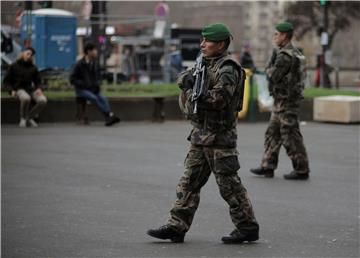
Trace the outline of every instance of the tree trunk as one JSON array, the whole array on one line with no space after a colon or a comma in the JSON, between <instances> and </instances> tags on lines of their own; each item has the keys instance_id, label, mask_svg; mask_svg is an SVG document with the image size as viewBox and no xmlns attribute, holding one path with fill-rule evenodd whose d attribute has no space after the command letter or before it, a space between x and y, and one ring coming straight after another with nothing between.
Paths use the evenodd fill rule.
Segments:
<instances>
[{"instance_id":1,"label":"tree trunk","mask_svg":"<svg viewBox=\"0 0 360 258\"><path fill-rule=\"evenodd\" d=\"M322 86L325 88L332 88L332 85L330 77L331 74L334 69L332 65L325 63L324 67L323 84ZM329 45L325 46L325 54L327 51L331 51L333 40L337 32L337 29L333 29L335 30L331 33L329 33L329 37L328 44Z\"/></svg>"}]
</instances>

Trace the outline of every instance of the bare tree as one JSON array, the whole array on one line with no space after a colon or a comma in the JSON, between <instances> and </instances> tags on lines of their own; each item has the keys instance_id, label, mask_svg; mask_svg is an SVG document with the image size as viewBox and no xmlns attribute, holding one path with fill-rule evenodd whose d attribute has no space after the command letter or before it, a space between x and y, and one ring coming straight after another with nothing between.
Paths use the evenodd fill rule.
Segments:
<instances>
[{"instance_id":1,"label":"bare tree","mask_svg":"<svg viewBox=\"0 0 360 258\"><path fill-rule=\"evenodd\" d=\"M323 54L321 55L319 64L321 68L321 80L320 84L325 87L331 87L331 83L329 75L332 69L325 60L325 55L326 51L330 50L334 41L335 36L339 31L348 29L351 25L351 22L355 19L360 19L360 2L356 1L330 1L322 0L322 6L320 1L304 1L288 2L285 8L285 12L287 17L287 20L293 23L295 28L294 34L296 38L300 40L302 38L309 32L315 30L318 34L320 36L322 32L326 32L328 36L328 40L327 44L323 45Z\"/></svg>"},{"instance_id":2,"label":"bare tree","mask_svg":"<svg viewBox=\"0 0 360 258\"><path fill-rule=\"evenodd\" d=\"M319 34L324 26L322 17L322 6L320 5L320 1L297 1L295 2L288 2L285 8L287 17L287 20L293 23L295 27L295 37L300 40L305 34L315 29ZM328 10L328 24L327 28L329 36L328 48L330 49L334 38L337 33L342 30L345 30L350 27L352 19L360 19L360 1L327 1L326 3Z\"/></svg>"}]
</instances>

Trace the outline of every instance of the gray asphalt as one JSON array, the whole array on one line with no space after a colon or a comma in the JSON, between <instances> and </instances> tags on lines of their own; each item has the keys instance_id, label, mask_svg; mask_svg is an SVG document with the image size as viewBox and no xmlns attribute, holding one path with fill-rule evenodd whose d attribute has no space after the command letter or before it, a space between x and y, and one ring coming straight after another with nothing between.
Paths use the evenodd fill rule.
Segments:
<instances>
[{"instance_id":1,"label":"gray asphalt","mask_svg":"<svg viewBox=\"0 0 360 258\"><path fill-rule=\"evenodd\" d=\"M233 230L226 203L221 199L213 175L202 191L202 199L192 227L188 233L184 244L174 244L155 240L144 234L148 228L162 225L166 220L168 211L175 196L175 187L183 171L183 162L188 146L185 139L191 127L185 122L167 122L163 124L155 124L144 122L125 122L115 127L106 128L101 124L95 124L85 127L72 124L42 124L40 128L24 129L6 125L2 125L2 257L206 257L359 257L359 126L311 123L301 126L310 158L311 180L304 182L285 181L281 175L290 171L291 165L283 149L280 158L280 164L274 179L257 178L249 173L250 168L258 165L263 149L263 135L266 128L266 123L248 124L238 124L240 158L242 167L239 174L250 195L261 230L261 239L255 244L225 245L220 242L221 236Z\"/></svg>"}]
</instances>

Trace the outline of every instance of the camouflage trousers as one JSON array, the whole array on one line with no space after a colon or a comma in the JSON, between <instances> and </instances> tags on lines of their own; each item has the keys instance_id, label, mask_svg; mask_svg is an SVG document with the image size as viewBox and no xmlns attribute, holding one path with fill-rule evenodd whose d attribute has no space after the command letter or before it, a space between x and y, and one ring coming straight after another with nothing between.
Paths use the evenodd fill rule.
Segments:
<instances>
[{"instance_id":1,"label":"camouflage trousers","mask_svg":"<svg viewBox=\"0 0 360 258\"><path fill-rule=\"evenodd\" d=\"M294 170L299 173L310 173L307 153L303 141L302 135L300 131L298 119L297 110L284 110L282 111L273 111L270 120L268 127L265 134L265 149L261 165L261 167L275 170L278 165L278 159L281 146L284 146L289 157L291 159Z\"/></svg>"},{"instance_id":2,"label":"camouflage trousers","mask_svg":"<svg viewBox=\"0 0 360 258\"><path fill-rule=\"evenodd\" d=\"M246 190L242 184L237 172L240 167L237 155L238 154L235 148L228 148L200 147L192 145L185 160L185 173L181 178L176 190L177 198L170 211L170 215L167 224L171 226L179 232L187 232L191 225L200 200L200 190L206 183L212 171L214 173L222 198L228 203L230 214L232 221L238 230L245 233L250 232L258 232L259 227L254 215L253 209Z\"/></svg>"}]
</instances>

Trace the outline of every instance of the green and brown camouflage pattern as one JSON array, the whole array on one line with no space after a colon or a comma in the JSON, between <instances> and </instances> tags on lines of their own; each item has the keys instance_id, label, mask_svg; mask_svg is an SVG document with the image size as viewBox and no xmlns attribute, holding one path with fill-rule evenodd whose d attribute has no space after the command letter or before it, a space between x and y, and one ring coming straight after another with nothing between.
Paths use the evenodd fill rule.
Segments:
<instances>
[{"instance_id":1,"label":"green and brown camouflage pattern","mask_svg":"<svg viewBox=\"0 0 360 258\"><path fill-rule=\"evenodd\" d=\"M179 99L181 108L194 126L189 137L191 144L190 149L185 160L185 172L178 185L176 191L177 198L171 210L167 224L171 226L176 230L184 233L188 231L191 225L200 200L200 190L206 183L210 175L214 174L222 197L228 203L231 219L236 228L245 234L249 232L254 233L259 231L259 226L255 218L252 206L247 193L237 173L240 167L236 148L237 134L236 130L237 118L237 111L241 110L243 94L243 82L241 66L235 61L225 52L221 57L204 59L207 71L205 84L206 92L200 99L198 103L198 111L196 115L190 114L193 106L191 102L192 88L194 81L192 77L194 70L190 69L179 76L178 84L183 91Z\"/></svg>"},{"instance_id":2,"label":"green and brown camouflage pattern","mask_svg":"<svg viewBox=\"0 0 360 258\"><path fill-rule=\"evenodd\" d=\"M230 215L233 223L237 229L244 233L259 231L259 226L255 218L252 206L246 190L242 184L237 172L240 167L237 155L239 154L235 148L221 148L196 146L192 145L185 160L185 172L178 185L176 191L177 198L170 212L167 224L172 226L176 230L184 233L188 231L192 223L194 215L198 207L200 199L200 190L206 183L212 171L214 175L219 188L220 193L223 199L228 203Z\"/></svg>"},{"instance_id":3,"label":"green and brown camouflage pattern","mask_svg":"<svg viewBox=\"0 0 360 258\"><path fill-rule=\"evenodd\" d=\"M183 90L179 98L180 107L194 127L188 139L193 145L202 146L222 146L232 148L236 147L237 137L236 127L237 121L237 112L241 109L243 97L243 75L241 66L236 61L231 59L227 52L221 56L214 58L205 58L204 62L206 66L206 76L205 87L207 87L206 94L199 99L198 104L198 111L196 115L192 115L191 112L193 105L191 101L192 90L191 86L183 86L188 82L194 82L190 79L194 71L190 69L179 75L178 84Z\"/></svg>"},{"instance_id":4,"label":"green and brown camouflage pattern","mask_svg":"<svg viewBox=\"0 0 360 258\"><path fill-rule=\"evenodd\" d=\"M261 167L268 169L276 169L278 164L278 158L281 145L286 149L287 154L291 160L294 170L298 173L310 173L308 158L302 135L299 127L298 114L300 103L303 98L302 94L304 87L304 80L306 76L305 71L305 57L290 43L274 53L265 71L269 82L269 89L271 94L274 98L274 106L269 124L265 134L265 141L264 145L265 149L261 164Z\"/></svg>"}]
</instances>

